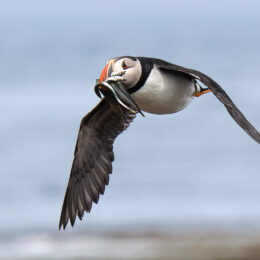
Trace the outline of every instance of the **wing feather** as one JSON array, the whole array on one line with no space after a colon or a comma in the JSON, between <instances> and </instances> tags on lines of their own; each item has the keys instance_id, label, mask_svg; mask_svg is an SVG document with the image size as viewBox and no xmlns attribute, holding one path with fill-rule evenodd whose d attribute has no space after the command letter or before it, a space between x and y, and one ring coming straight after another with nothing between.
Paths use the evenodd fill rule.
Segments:
<instances>
[{"instance_id":1,"label":"wing feather","mask_svg":"<svg viewBox=\"0 0 260 260\"><path fill-rule=\"evenodd\" d=\"M212 79L206 75L198 71L191 69L186 68L173 64L167 62L159 59L153 59L154 63L160 68L158 69L164 70L177 71L185 74L196 80L198 80L208 87L212 92L226 108L230 115L243 130L253 139L260 144L260 134L254 127L246 118L242 113L237 107L227 94L221 87L221 86Z\"/></svg>"},{"instance_id":2,"label":"wing feather","mask_svg":"<svg viewBox=\"0 0 260 260\"><path fill-rule=\"evenodd\" d=\"M132 122L136 114L126 110L124 110L125 116L124 120L115 114L110 107L107 101L104 98L95 108L82 119L80 126L78 137L74 154L74 158L72 166L69 180L62 208L60 219L59 228L66 228L68 222L69 220L73 227L77 215L81 220L85 211L90 212L93 202L98 203L99 195L104 193L105 187L109 182L109 174L112 173L112 161L114 160L113 147L113 143L116 137L125 130L128 125Z\"/></svg>"}]
</instances>

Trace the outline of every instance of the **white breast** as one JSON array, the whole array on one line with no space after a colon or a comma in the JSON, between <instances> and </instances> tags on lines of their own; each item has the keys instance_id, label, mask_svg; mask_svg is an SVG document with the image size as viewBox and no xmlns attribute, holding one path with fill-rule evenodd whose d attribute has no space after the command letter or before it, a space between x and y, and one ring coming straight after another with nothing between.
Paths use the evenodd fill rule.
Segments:
<instances>
[{"instance_id":1,"label":"white breast","mask_svg":"<svg viewBox=\"0 0 260 260\"><path fill-rule=\"evenodd\" d=\"M191 80L174 73L163 72L154 67L146 81L144 85L137 91L132 94L132 96L140 108L142 110L150 113L159 114L168 114L177 112L185 108L192 101L195 94L195 83Z\"/></svg>"}]
</instances>

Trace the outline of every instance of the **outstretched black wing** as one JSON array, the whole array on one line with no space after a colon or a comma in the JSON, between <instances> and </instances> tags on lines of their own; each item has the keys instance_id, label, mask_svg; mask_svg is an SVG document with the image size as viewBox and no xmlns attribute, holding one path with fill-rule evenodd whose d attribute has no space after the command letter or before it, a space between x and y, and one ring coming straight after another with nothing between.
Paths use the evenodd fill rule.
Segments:
<instances>
[{"instance_id":1,"label":"outstretched black wing","mask_svg":"<svg viewBox=\"0 0 260 260\"><path fill-rule=\"evenodd\" d=\"M124 111L125 115L125 121L113 112L108 103L104 98L94 109L83 118L81 122L77 141L74 155L74 159L68 184L64 200L60 218L59 228L63 227L65 229L69 219L73 227L77 215L81 220L84 214L84 211L90 212L93 202L97 203L99 199L99 195L104 193L105 187L109 182L109 173L112 173L112 161L114 160L113 147L113 143L116 137L125 130L135 117L135 113L132 113L127 110Z\"/></svg>"},{"instance_id":2,"label":"outstretched black wing","mask_svg":"<svg viewBox=\"0 0 260 260\"><path fill-rule=\"evenodd\" d=\"M245 117L237 107L226 93L216 82L206 75L200 72L195 70L189 69L176 65L169 63L159 59L153 59L154 63L162 70L178 71L190 76L195 79L200 81L211 90L214 95L223 103L229 113L241 128L253 139L258 143L260 144L260 134Z\"/></svg>"}]
</instances>

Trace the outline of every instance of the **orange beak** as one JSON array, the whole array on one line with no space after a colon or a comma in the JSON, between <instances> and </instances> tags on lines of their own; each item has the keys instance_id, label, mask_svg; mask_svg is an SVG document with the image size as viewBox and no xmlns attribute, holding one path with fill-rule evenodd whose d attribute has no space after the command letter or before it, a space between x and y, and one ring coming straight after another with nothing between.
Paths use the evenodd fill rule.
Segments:
<instances>
[{"instance_id":1,"label":"orange beak","mask_svg":"<svg viewBox=\"0 0 260 260\"><path fill-rule=\"evenodd\" d=\"M107 64L104 68L101 74L99 79L99 83L103 82L105 80L109 77L110 77L112 73L114 70L114 60L112 59L110 60L109 60Z\"/></svg>"}]
</instances>

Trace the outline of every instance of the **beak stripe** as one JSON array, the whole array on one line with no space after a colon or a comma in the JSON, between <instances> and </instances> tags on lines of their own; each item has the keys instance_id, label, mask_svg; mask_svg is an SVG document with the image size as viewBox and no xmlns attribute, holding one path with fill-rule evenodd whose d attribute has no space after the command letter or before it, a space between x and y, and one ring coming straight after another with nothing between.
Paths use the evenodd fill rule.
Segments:
<instances>
[{"instance_id":1,"label":"beak stripe","mask_svg":"<svg viewBox=\"0 0 260 260\"><path fill-rule=\"evenodd\" d=\"M114 70L114 60L112 60L114 59L110 60L104 68L101 74L99 79L99 83L101 83L107 78L110 76L111 76L111 75Z\"/></svg>"},{"instance_id":2,"label":"beak stripe","mask_svg":"<svg viewBox=\"0 0 260 260\"><path fill-rule=\"evenodd\" d=\"M99 79L99 83L100 83L106 79L107 75L107 71L109 64L108 62L107 64L104 68L101 74Z\"/></svg>"}]
</instances>

